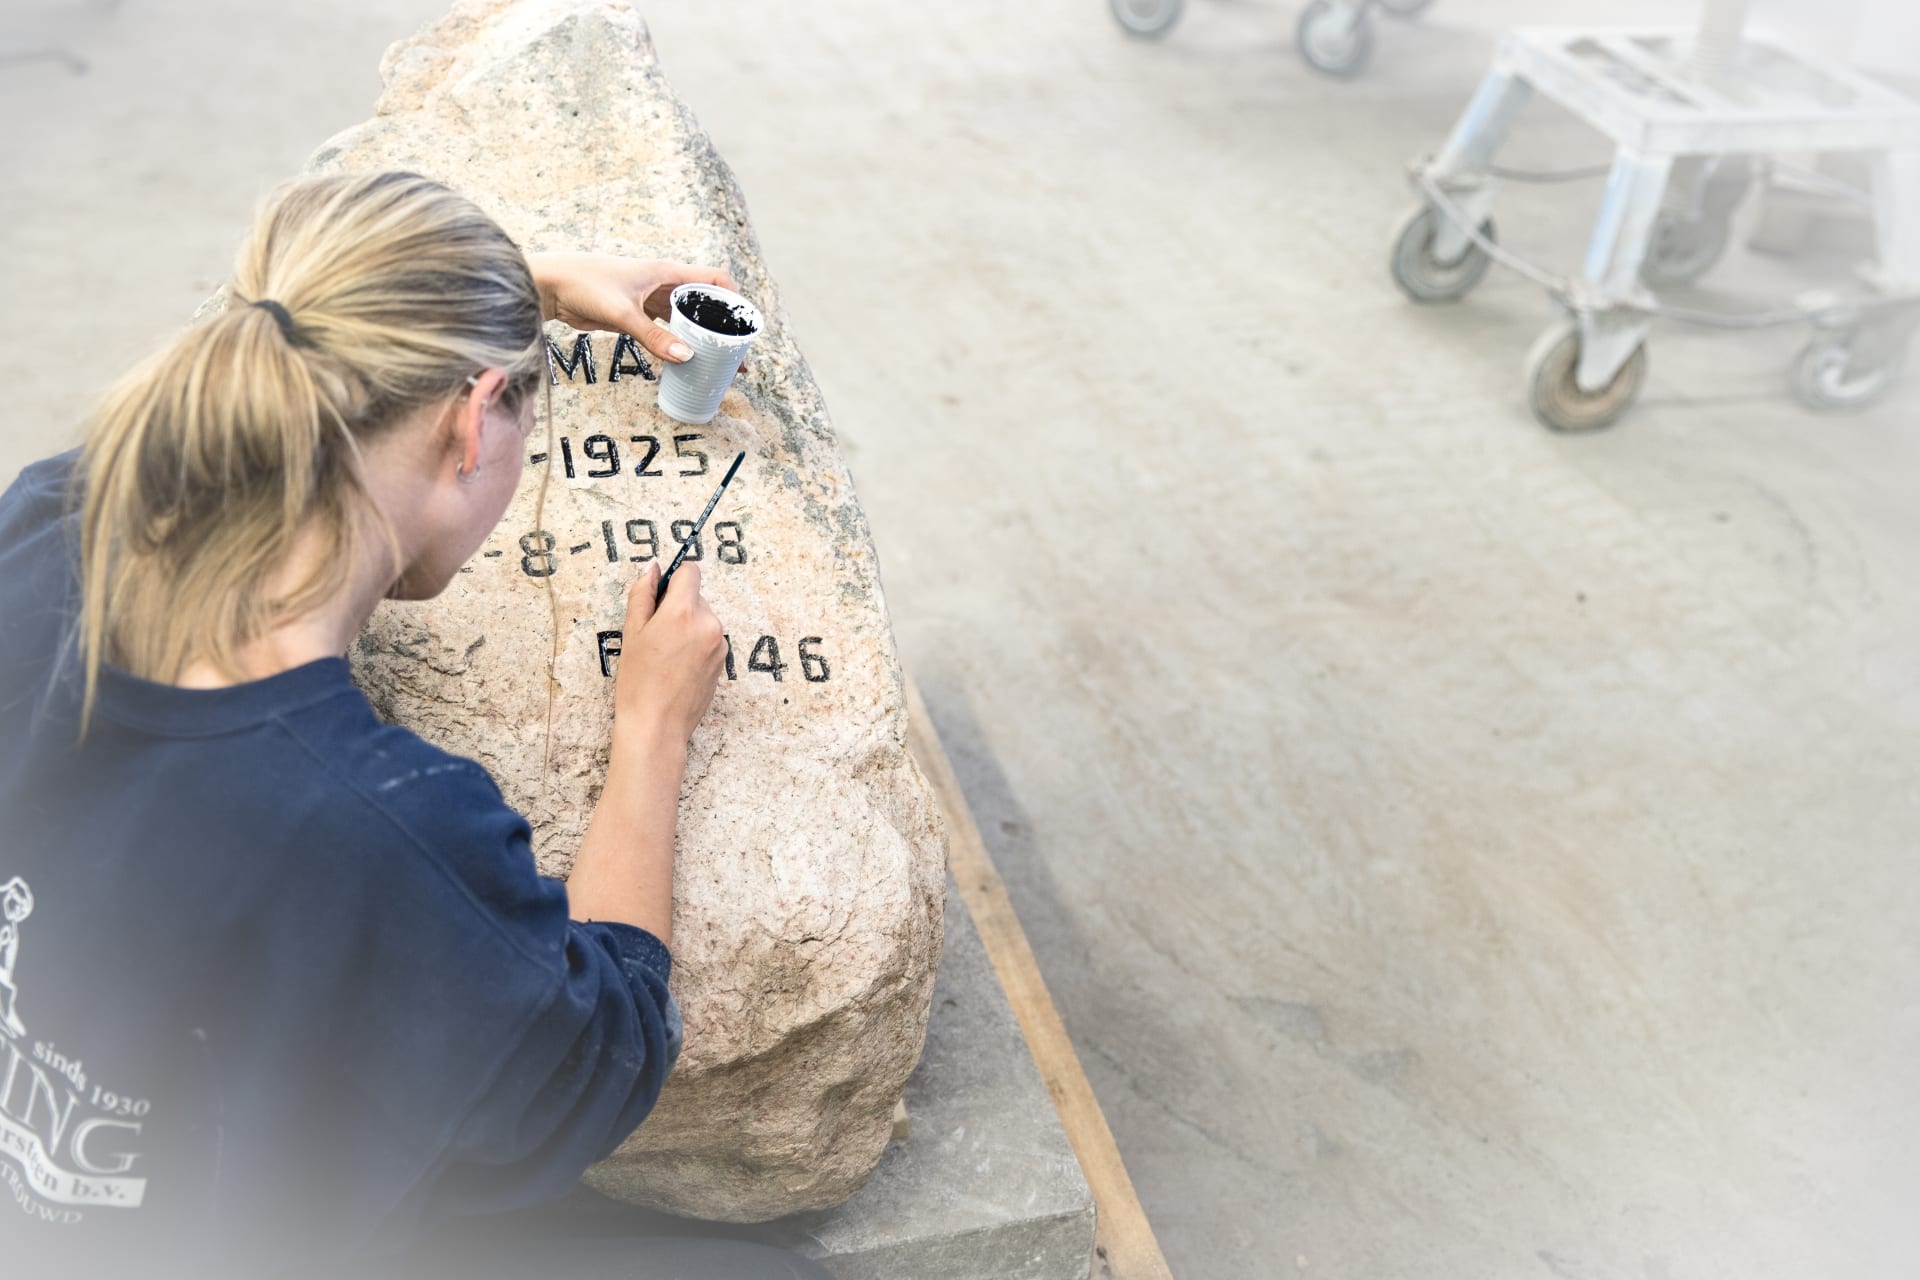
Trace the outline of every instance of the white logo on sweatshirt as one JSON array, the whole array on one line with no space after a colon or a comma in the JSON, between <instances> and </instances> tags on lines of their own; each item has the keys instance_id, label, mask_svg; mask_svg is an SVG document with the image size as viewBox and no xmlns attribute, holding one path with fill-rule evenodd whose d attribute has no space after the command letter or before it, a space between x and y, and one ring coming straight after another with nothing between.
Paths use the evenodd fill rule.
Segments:
<instances>
[{"instance_id":1,"label":"white logo on sweatshirt","mask_svg":"<svg viewBox=\"0 0 1920 1280\"><path fill-rule=\"evenodd\" d=\"M148 1179L131 1172L142 1156L131 1145L140 1137L152 1104L146 1099L126 1096L90 1082L83 1061L52 1042L30 1042L20 1009L17 970L24 922L34 911L34 897L25 880L17 875L0 886L0 1175L21 1210L37 1218L66 1225L81 1221L84 1207L137 1208L143 1201Z\"/></svg>"},{"instance_id":2,"label":"white logo on sweatshirt","mask_svg":"<svg viewBox=\"0 0 1920 1280\"><path fill-rule=\"evenodd\" d=\"M25 1035L25 1027L17 1012L17 990L13 977L19 949L19 926L33 911L33 901L30 889L22 878L16 876L0 887L0 1028L10 1039Z\"/></svg>"}]
</instances>

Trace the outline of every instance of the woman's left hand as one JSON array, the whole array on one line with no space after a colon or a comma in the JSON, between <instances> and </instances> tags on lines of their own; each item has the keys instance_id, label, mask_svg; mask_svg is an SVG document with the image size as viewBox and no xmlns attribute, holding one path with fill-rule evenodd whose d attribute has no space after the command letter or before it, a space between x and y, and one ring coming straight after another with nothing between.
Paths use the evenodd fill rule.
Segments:
<instances>
[{"instance_id":1,"label":"woman's left hand","mask_svg":"<svg viewBox=\"0 0 1920 1280\"><path fill-rule=\"evenodd\" d=\"M726 270L671 262L586 253L527 254L528 262L541 296L544 316L581 330L599 330L630 334L661 362L680 363L691 357L691 351L665 327L672 289L684 283L706 283L737 291L739 287Z\"/></svg>"}]
</instances>

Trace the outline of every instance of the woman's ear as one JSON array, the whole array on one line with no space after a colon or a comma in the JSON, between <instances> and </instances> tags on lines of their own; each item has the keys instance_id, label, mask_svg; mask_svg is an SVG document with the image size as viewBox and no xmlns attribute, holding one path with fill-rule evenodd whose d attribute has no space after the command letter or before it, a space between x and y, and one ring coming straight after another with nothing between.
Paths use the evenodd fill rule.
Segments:
<instances>
[{"instance_id":1,"label":"woman's ear","mask_svg":"<svg viewBox=\"0 0 1920 1280\"><path fill-rule=\"evenodd\" d=\"M491 368L469 378L470 388L457 404L453 422L455 452L457 456L457 475L463 479L470 479L478 474L483 454L485 421L490 407L506 388L507 376L501 369Z\"/></svg>"}]
</instances>

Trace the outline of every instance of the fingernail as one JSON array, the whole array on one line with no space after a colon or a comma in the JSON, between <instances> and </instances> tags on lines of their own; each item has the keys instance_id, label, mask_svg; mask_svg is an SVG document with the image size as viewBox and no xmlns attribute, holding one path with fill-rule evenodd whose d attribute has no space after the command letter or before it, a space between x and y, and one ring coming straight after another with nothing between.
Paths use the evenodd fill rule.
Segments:
<instances>
[{"instance_id":1,"label":"fingernail","mask_svg":"<svg viewBox=\"0 0 1920 1280\"><path fill-rule=\"evenodd\" d=\"M676 342L669 347L669 355L676 360L684 361L691 358L692 353L689 347L683 343Z\"/></svg>"}]
</instances>

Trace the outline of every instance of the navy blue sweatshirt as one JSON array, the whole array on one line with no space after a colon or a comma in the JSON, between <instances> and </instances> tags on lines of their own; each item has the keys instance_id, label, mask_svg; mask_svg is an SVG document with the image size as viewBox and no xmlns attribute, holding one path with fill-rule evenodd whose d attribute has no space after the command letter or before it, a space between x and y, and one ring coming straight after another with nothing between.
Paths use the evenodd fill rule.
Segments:
<instances>
[{"instance_id":1,"label":"navy blue sweatshirt","mask_svg":"<svg viewBox=\"0 0 1920 1280\"><path fill-rule=\"evenodd\" d=\"M437 1219L527 1205L562 1193L640 1124L678 1054L679 1020L668 993L669 953L653 935L626 925L570 921L565 886L536 872L526 826L481 767L378 720L339 658L318 661L257 682L217 691L184 690L105 670L90 733L79 740L80 670L73 653L78 529L67 504L72 455L30 467L0 500L0 1258L5 1275L254 1275L400 1248Z\"/></svg>"}]
</instances>

